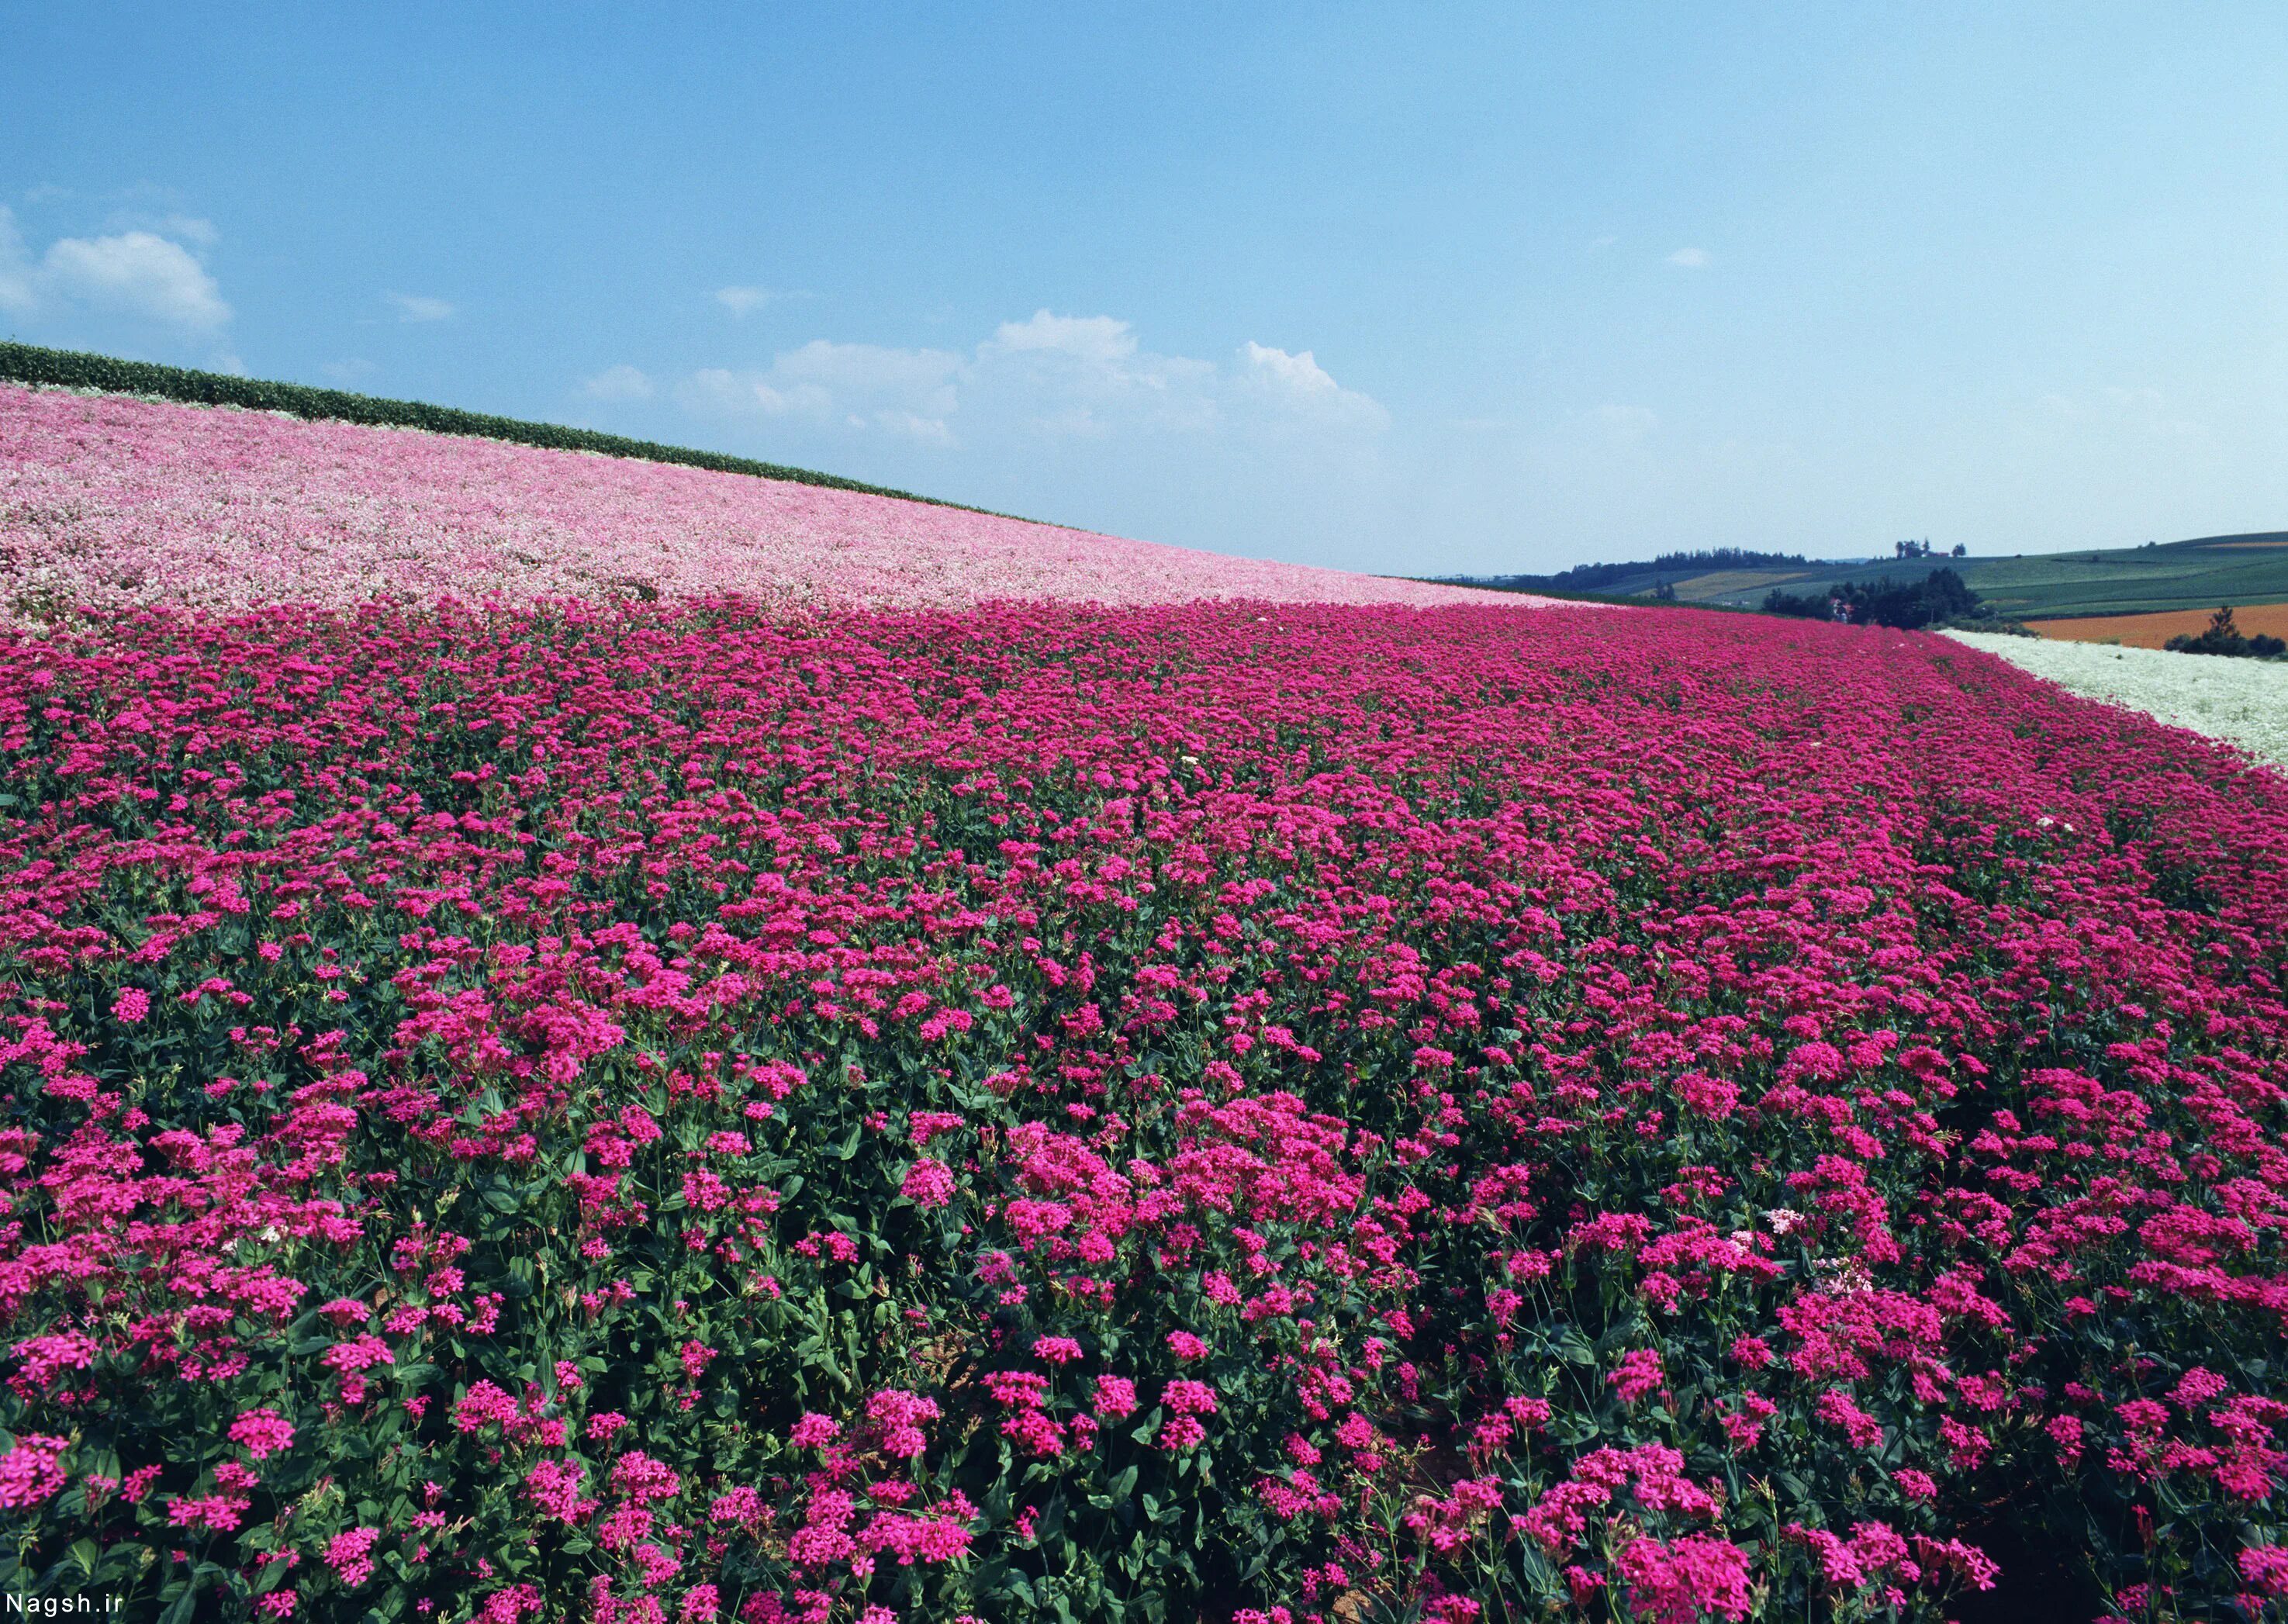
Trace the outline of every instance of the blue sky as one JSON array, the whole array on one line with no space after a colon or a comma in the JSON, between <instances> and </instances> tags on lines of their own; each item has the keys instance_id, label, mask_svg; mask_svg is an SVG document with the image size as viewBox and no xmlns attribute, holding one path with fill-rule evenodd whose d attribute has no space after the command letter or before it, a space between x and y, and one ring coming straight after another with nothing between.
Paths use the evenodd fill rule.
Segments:
<instances>
[{"instance_id":1,"label":"blue sky","mask_svg":"<svg viewBox=\"0 0 2288 1624\"><path fill-rule=\"evenodd\" d=\"M1885 554L1903 535L1992 554L2288 526L2288 9L2275 5L955 6L52 6L0 1L0 329L20 337L597 426L815 466L990 507L1188 545L1388 572L1537 570L1685 546Z\"/></svg>"}]
</instances>

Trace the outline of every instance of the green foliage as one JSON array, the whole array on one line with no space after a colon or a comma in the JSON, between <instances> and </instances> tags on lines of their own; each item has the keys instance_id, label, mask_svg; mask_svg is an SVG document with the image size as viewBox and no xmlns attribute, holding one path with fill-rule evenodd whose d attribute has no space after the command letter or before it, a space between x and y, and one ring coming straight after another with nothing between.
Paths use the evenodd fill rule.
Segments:
<instances>
[{"instance_id":1,"label":"green foliage","mask_svg":"<svg viewBox=\"0 0 2288 1624\"><path fill-rule=\"evenodd\" d=\"M2230 606L2218 607L2207 627L2198 635L2183 635L2169 639L2165 646L2173 652L2244 657L2276 658L2288 654L2288 641L2260 633L2250 638L2239 632Z\"/></svg>"},{"instance_id":2,"label":"green foliage","mask_svg":"<svg viewBox=\"0 0 2288 1624\"><path fill-rule=\"evenodd\" d=\"M1886 575L1870 585L1848 584L1824 597L1791 594L1776 587L1767 596L1762 606L1766 614L1798 618L1828 619L1838 599L1847 606L1852 624L1882 624L1906 630L1974 619L1981 602L1953 569L1942 568L1932 571L1922 582L1897 582Z\"/></svg>"}]
</instances>

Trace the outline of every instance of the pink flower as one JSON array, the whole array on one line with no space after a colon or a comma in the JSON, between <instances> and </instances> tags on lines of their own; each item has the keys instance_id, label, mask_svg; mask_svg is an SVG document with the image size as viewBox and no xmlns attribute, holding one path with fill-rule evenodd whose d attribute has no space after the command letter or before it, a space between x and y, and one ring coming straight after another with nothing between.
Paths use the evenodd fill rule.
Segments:
<instances>
[{"instance_id":1,"label":"pink flower","mask_svg":"<svg viewBox=\"0 0 2288 1624\"><path fill-rule=\"evenodd\" d=\"M815 1413L806 1413L790 1431L790 1441L794 1446L805 1448L824 1446L839 1435L839 1424L828 1416Z\"/></svg>"},{"instance_id":2,"label":"pink flower","mask_svg":"<svg viewBox=\"0 0 2288 1624\"><path fill-rule=\"evenodd\" d=\"M139 1024L147 1018L151 1007L148 994L139 988L129 986L119 988L113 998L112 1010L114 1018L125 1025Z\"/></svg>"},{"instance_id":3,"label":"pink flower","mask_svg":"<svg viewBox=\"0 0 2288 1624\"><path fill-rule=\"evenodd\" d=\"M1631 1586L1629 1601L1632 1611L1656 1624L1694 1624L1709 1612L1733 1621L1745 1619L1752 1605L1747 1553L1721 1538L1690 1533L1665 1542L1641 1537L1623 1547L1616 1565Z\"/></svg>"},{"instance_id":4,"label":"pink flower","mask_svg":"<svg viewBox=\"0 0 2288 1624\"><path fill-rule=\"evenodd\" d=\"M380 1531L376 1527L361 1526L345 1531L333 1538L325 1553L324 1561L338 1572L346 1588L355 1588L364 1584L371 1576L375 1565L369 1554L371 1547L379 1537Z\"/></svg>"},{"instance_id":5,"label":"pink flower","mask_svg":"<svg viewBox=\"0 0 2288 1624\"><path fill-rule=\"evenodd\" d=\"M65 1485L67 1478L58 1462L69 1445L63 1438L28 1433L18 1435L12 1451L0 1457L0 1507L13 1510L28 1510L44 1503Z\"/></svg>"},{"instance_id":6,"label":"pink flower","mask_svg":"<svg viewBox=\"0 0 2288 1624\"><path fill-rule=\"evenodd\" d=\"M1181 1379L1170 1381L1164 1389L1163 1404L1176 1414L1205 1414L1217 1413L1217 1397L1213 1389L1203 1382Z\"/></svg>"},{"instance_id":7,"label":"pink flower","mask_svg":"<svg viewBox=\"0 0 2288 1624\"><path fill-rule=\"evenodd\" d=\"M918 1208L941 1208L954 1199L954 1169L931 1155L926 1155L906 1169L906 1183L899 1185L899 1193Z\"/></svg>"},{"instance_id":8,"label":"pink flower","mask_svg":"<svg viewBox=\"0 0 2288 1624\"><path fill-rule=\"evenodd\" d=\"M295 1433L295 1429L272 1408L264 1407L244 1411L233 1421L228 1430L229 1438L244 1447L250 1454L258 1461L290 1447Z\"/></svg>"},{"instance_id":9,"label":"pink flower","mask_svg":"<svg viewBox=\"0 0 2288 1624\"><path fill-rule=\"evenodd\" d=\"M537 1462L528 1474L523 1486L543 1516L569 1524L577 1521L583 1513L580 1493L585 1477L584 1468L573 1462L549 1460Z\"/></svg>"},{"instance_id":10,"label":"pink flower","mask_svg":"<svg viewBox=\"0 0 2288 1624\"><path fill-rule=\"evenodd\" d=\"M1606 1382L1615 1388L1624 1401L1633 1403L1645 1397L1665 1390L1666 1378L1660 1355L1655 1351L1640 1349L1625 1353L1617 1369L1608 1374Z\"/></svg>"}]
</instances>

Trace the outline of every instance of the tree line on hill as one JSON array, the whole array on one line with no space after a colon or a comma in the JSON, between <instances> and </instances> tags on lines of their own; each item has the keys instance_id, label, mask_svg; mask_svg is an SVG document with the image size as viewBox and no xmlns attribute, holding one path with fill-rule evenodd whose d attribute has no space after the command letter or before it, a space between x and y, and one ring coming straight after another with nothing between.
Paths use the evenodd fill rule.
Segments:
<instances>
[{"instance_id":1,"label":"tree line on hill","mask_svg":"<svg viewBox=\"0 0 2288 1624\"><path fill-rule=\"evenodd\" d=\"M1761 607L1765 613L1782 616L1883 625L1901 629L1947 628L2022 632L2026 630L1984 602L1952 568L1934 569L1921 580L1895 580L1887 574L1872 582L1846 582L1817 594L1795 594L1776 588L1766 596Z\"/></svg>"},{"instance_id":2,"label":"tree line on hill","mask_svg":"<svg viewBox=\"0 0 2288 1624\"><path fill-rule=\"evenodd\" d=\"M1581 565L1553 574L1520 574L1467 578L1468 583L1514 590L1590 593L1648 572L1689 576L1720 570L1807 567L1813 562L1800 554L1768 552L1734 548L1720 549L1665 553L1650 560Z\"/></svg>"}]
</instances>

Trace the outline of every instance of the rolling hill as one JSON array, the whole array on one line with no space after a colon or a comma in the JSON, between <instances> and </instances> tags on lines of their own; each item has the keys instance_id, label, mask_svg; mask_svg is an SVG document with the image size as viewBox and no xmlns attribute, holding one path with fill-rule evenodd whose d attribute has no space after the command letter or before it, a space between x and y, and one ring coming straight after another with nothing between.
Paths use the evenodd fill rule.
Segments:
<instances>
[{"instance_id":1,"label":"rolling hill","mask_svg":"<svg viewBox=\"0 0 2288 1624\"><path fill-rule=\"evenodd\" d=\"M2288 602L2288 530L2204 537L2132 548L1995 557L1819 560L1744 566L1727 563L1713 568L1671 561L1594 566L1597 583L1578 590L1617 598L1649 598L1664 588L1680 603L1754 608L1775 587L1797 594L1816 594L1843 583L1919 576L1938 566L1954 569L1974 592L2003 614L2023 619L2109 615ZM1463 583L1563 594L1564 577L1453 578Z\"/></svg>"}]
</instances>

